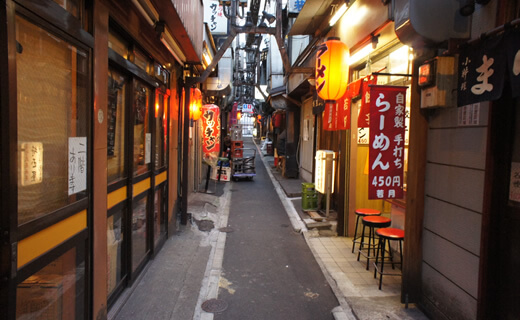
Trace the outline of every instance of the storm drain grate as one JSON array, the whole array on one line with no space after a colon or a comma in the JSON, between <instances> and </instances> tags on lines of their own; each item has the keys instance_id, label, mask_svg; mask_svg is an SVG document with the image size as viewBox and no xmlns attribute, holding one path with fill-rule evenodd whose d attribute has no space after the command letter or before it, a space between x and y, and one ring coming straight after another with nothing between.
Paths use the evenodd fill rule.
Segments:
<instances>
[{"instance_id":1,"label":"storm drain grate","mask_svg":"<svg viewBox=\"0 0 520 320\"><path fill-rule=\"evenodd\" d=\"M217 313L222 312L226 310L228 306L228 304L226 301L218 299L211 299L202 303L201 307L203 311L211 313Z\"/></svg>"},{"instance_id":2,"label":"storm drain grate","mask_svg":"<svg viewBox=\"0 0 520 320\"><path fill-rule=\"evenodd\" d=\"M229 227L223 227L218 229L220 230L218 231L228 233L230 232L233 232L234 230L233 228Z\"/></svg>"}]
</instances>

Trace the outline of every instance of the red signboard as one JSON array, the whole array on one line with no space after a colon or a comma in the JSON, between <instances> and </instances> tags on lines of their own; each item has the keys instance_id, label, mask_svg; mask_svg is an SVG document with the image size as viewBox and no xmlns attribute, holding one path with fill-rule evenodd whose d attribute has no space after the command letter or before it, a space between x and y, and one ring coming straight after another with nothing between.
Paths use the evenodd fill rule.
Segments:
<instances>
[{"instance_id":1,"label":"red signboard","mask_svg":"<svg viewBox=\"0 0 520 320\"><path fill-rule=\"evenodd\" d=\"M406 91L407 87L393 86L381 86L369 85L370 99L370 125L369 156L369 199L398 199L403 198L403 179L404 163L405 141L405 107Z\"/></svg>"},{"instance_id":2,"label":"red signboard","mask_svg":"<svg viewBox=\"0 0 520 320\"><path fill-rule=\"evenodd\" d=\"M361 79L362 83L361 88L361 105L359 114L358 119L358 128L364 128L369 127L370 107L370 96L369 85L377 85L377 75L373 75L368 77Z\"/></svg>"},{"instance_id":3,"label":"red signboard","mask_svg":"<svg viewBox=\"0 0 520 320\"><path fill-rule=\"evenodd\" d=\"M350 129L350 109L351 93L347 90L343 96L343 97L336 101L336 103L325 103L325 109L323 115L323 129L328 131L343 130Z\"/></svg>"},{"instance_id":4,"label":"red signboard","mask_svg":"<svg viewBox=\"0 0 520 320\"><path fill-rule=\"evenodd\" d=\"M204 155L204 159L207 163L216 165L218 159L218 155L220 151L220 121L219 108L215 105L210 104L202 106L202 133L203 141L202 146Z\"/></svg>"}]
</instances>

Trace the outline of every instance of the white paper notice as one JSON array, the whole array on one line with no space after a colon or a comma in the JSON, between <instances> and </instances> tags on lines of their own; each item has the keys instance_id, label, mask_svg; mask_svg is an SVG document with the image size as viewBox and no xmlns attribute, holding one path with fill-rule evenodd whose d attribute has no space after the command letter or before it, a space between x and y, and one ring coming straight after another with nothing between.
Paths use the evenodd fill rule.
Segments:
<instances>
[{"instance_id":1,"label":"white paper notice","mask_svg":"<svg viewBox=\"0 0 520 320\"><path fill-rule=\"evenodd\" d=\"M151 162L151 133L146 133L145 140L146 138L145 145L145 164L147 164Z\"/></svg>"},{"instance_id":2,"label":"white paper notice","mask_svg":"<svg viewBox=\"0 0 520 320\"><path fill-rule=\"evenodd\" d=\"M509 192L509 200L513 201L520 202L520 163L514 161L511 165L510 189Z\"/></svg>"},{"instance_id":3,"label":"white paper notice","mask_svg":"<svg viewBox=\"0 0 520 320\"><path fill-rule=\"evenodd\" d=\"M43 144L40 142L25 142L21 144L21 176L21 185L24 186L41 183L43 178Z\"/></svg>"},{"instance_id":4,"label":"white paper notice","mask_svg":"<svg viewBox=\"0 0 520 320\"><path fill-rule=\"evenodd\" d=\"M70 195L86 190L87 184L87 137L69 137L68 171L68 195Z\"/></svg>"}]
</instances>

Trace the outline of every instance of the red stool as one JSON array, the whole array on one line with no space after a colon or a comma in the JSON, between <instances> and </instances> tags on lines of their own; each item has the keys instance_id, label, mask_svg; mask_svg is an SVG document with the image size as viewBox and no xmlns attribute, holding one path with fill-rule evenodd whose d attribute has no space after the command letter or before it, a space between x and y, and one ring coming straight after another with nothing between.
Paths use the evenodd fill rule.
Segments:
<instances>
[{"instance_id":1,"label":"red stool","mask_svg":"<svg viewBox=\"0 0 520 320\"><path fill-rule=\"evenodd\" d=\"M391 219L386 217L378 216L369 216L362 219L363 227L360 244L358 252L358 256L357 260L359 261L361 253L362 255L367 258L367 263L366 270L369 270L369 261L371 258L375 258L376 249L375 236L375 228L385 228L391 226ZM369 237L367 247L367 251L366 256L364 252L363 252L365 244L365 227L369 227ZM371 249L374 254L372 256L370 253Z\"/></svg>"},{"instance_id":2,"label":"red stool","mask_svg":"<svg viewBox=\"0 0 520 320\"><path fill-rule=\"evenodd\" d=\"M383 275L394 275L399 276L402 274L394 273L384 273L385 255L386 247L386 243L388 242L390 258L390 261L392 265L392 269L395 269L394 264L402 264L402 242L404 239L404 230L395 228L381 228L376 231L376 233L379 237L379 243L376 255L376 259L374 265L375 268L373 277L377 279L377 273L381 274L380 275L379 286L379 290L381 290ZM393 256L392 249L390 245L390 241L398 241L399 243L400 261L396 263L393 260ZM379 254L381 251L381 260L379 261ZM380 261L380 271L378 264Z\"/></svg>"},{"instance_id":3,"label":"red stool","mask_svg":"<svg viewBox=\"0 0 520 320\"><path fill-rule=\"evenodd\" d=\"M352 253L354 253L356 243L360 243L359 238L360 240L361 236L357 236L358 226L359 221L360 217L373 216L378 216L382 213L378 210L367 208L361 208L355 210L355 213L357 217L356 219L356 223L354 237L352 241L353 242Z\"/></svg>"}]
</instances>

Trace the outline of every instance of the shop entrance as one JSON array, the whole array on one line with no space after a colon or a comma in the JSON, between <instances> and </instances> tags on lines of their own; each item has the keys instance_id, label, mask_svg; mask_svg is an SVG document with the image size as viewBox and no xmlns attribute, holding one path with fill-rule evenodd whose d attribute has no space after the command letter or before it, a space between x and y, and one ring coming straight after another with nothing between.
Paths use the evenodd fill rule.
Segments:
<instances>
[{"instance_id":1,"label":"shop entrance","mask_svg":"<svg viewBox=\"0 0 520 320\"><path fill-rule=\"evenodd\" d=\"M158 249L166 239L167 221L167 172L166 168L167 158L167 108L169 96L167 90L161 87L155 88L146 81L112 67L108 73L107 159L108 182L107 199L107 252L108 274L107 285L110 305L128 283L134 280L147 261L150 255Z\"/></svg>"},{"instance_id":2,"label":"shop entrance","mask_svg":"<svg viewBox=\"0 0 520 320\"><path fill-rule=\"evenodd\" d=\"M520 279L517 274L520 269L520 130L520 99L511 99L511 93L507 83L504 87L503 97L498 101L494 102L491 111L492 116L490 146L492 150L492 167L489 175L491 182L485 184L489 186L485 193L491 193L491 199L488 214L484 216L482 241L481 272L485 279L481 286L479 299L484 307L480 312L479 318L484 319L490 318L503 319L517 319L520 314L519 296Z\"/></svg>"}]
</instances>

